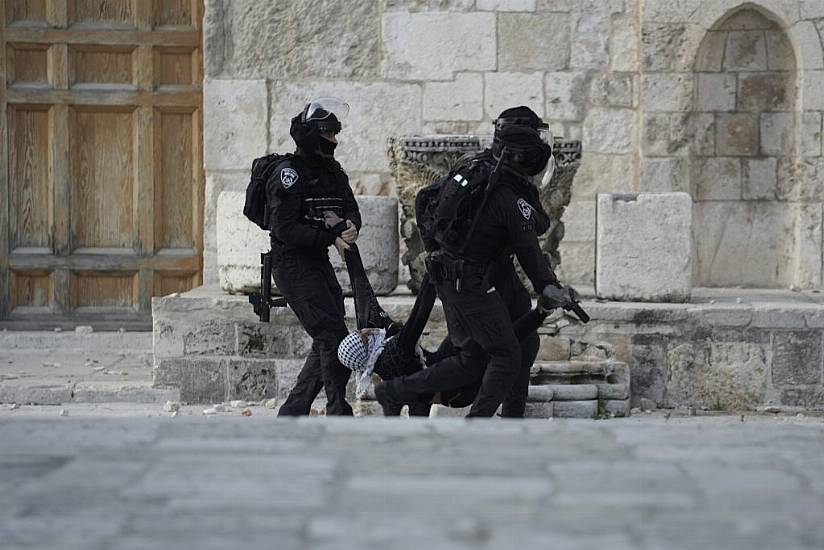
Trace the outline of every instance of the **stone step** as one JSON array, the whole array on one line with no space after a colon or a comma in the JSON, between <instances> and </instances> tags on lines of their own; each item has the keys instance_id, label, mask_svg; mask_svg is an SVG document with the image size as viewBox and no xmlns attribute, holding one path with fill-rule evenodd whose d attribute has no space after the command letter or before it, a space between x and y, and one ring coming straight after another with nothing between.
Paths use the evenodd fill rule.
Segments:
<instances>
[{"instance_id":1,"label":"stone step","mask_svg":"<svg viewBox=\"0 0 824 550\"><path fill-rule=\"evenodd\" d=\"M130 382L114 381L87 381L68 383L62 381L51 383L47 380L18 379L20 380L5 380L0 385L0 403L34 404L41 405L58 405L70 403L121 403L162 404L168 401L180 401L180 390L176 388L158 388L152 386L152 382L148 380Z\"/></svg>"},{"instance_id":2,"label":"stone step","mask_svg":"<svg viewBox=\"0 0 824 550\"><path fill-rule=\"evenodd\" d=\"M611 360L577 360L575 361L544 361L536 362L531 371L532 384L628 384L630 375L628 366L624 363Z\"/></svg>"}]
</instances>

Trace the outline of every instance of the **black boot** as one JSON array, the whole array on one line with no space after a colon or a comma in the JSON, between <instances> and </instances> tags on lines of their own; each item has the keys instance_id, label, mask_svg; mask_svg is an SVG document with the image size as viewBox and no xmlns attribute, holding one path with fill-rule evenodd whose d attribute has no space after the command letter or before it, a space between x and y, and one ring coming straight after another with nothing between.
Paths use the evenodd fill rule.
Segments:
<instances>
[{"instance_id":1,"label":"black boot","mask_svg":"<svg viewBox=\"0 0 824 550\"><path fill-rule=\"evenodd\" d=\"M388 417L393 416L399 416L404 403L398 396L392 381L385 382L381 382L375 386L375 396L383 410L384 416Z\"/></svg>"}]
</instances>

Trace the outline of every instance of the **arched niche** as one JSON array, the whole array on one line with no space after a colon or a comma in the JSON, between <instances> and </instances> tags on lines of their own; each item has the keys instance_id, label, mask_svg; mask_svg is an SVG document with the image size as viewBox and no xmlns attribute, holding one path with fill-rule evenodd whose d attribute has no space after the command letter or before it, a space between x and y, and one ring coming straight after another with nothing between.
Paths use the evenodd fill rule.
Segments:
<instances>
[{"instance_id":1,"label":"arched niche","mask_svg":"<svg viewBox=\"0 0 824 550\"><path fill-rule=\"evenodd\" d=\"M797 110L796 105L798 74L795 54L789 36L774 19L750 3L726 15L706 32L696 56L692 121L693 143L690 154L690 186L694 201L693 247L694 253L693 286L723 287L785 288L794 284L797 252L796 207L793 203L792 184L796 153Z\"/></svg>"}]
</instances>

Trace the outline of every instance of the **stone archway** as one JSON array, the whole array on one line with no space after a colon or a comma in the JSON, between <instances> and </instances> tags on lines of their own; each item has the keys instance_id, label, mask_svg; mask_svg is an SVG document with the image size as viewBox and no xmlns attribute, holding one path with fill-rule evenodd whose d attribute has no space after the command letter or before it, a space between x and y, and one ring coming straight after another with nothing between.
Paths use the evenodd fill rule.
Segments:
<instances>
[{"instance_id":1,"label":"stone archway","mask_svg":"<svg viewBox=\"0 0 824 550\"><path fill-rule=\"evenodd\" d=\"M794 284L797 249L796 206L791 203L792 174L797 156L795 130L797 124L796 103L798 74L796 60L790 40L780 25L752 6L745 6L724 17L706 33L700 46L695 65L692 124L694 134L690 157L690 186L694 201L694 257L693 286L785 288Z\"/></svg>"}]
</instances>

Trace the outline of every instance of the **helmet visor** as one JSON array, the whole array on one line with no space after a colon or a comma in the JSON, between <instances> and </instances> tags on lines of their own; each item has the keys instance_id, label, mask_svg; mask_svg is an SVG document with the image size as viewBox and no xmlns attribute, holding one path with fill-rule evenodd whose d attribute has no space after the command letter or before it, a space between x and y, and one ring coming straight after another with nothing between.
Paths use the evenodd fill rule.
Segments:
<instances>
[{"instance_id":1,"label":"helmet visor","mask_svg":"<svg viewBox=\"0 0 824 550\"><path fill-rule=\"evenodd\" d=\"M548 127L544 128L539 128L538 131L539 136L542 142L554 148L554 137L550 129Z\"/></svg>"},{"instance_id":2,"label":"helmet visor","mask_svg":"<svg viewBox=\"0 0 824 550\"><path fill-rule=\"evenodd\" d=\"M310 102L305 111L304 118L304 122L320 121L329 119L332 115L340 121L344 119L349 114L349 105L341 100L336 98L320 98Z\"/></svg>"}]
</instances>

